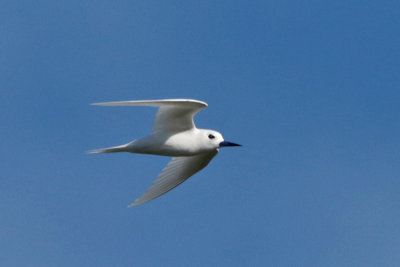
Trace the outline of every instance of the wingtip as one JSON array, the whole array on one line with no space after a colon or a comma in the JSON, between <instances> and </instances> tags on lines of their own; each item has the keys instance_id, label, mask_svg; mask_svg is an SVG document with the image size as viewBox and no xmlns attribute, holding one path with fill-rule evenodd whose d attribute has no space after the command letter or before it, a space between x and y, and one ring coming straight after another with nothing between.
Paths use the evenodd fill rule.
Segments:
<instances>
[{"instance_id":1,"label":"wingtip","mask_svg":"<svg viewBox=\"0 0 400 267\"><path fill-rule=\"evenodd\" d=\"M191 99L186 99L187 102L197 103L204 106L204 107L208 107L208 104L205 102L201 100Z\"/></svg>"},{"instance_id":2,"label":"wingtip","mask_svg":"<svg viewBox=\"0 0 400 267\"><path fill-rule=\"evenodd\" d=\"M89 150L85 151L85 154L98 154L102 153L101 150L102 149L91 149L93 150Z\"/></svg>"},{"instance_id":3,"label":"wingtip","mask_svg":"<svg viewBox=\"0 0 400 267\"><path fill-rule=\"evenodd\" d=\"M156 102L160 102L167 103L176 102L191 103L195 103L204 107L206 107L209 105L205 102L200 100L190 99L161 99L159 100L136 100L122 101L104 102L100 102L92 103L89 105L96 106L128 106L132 105L137 106L159 106L159 103Z\"/></svg>"},{"instance_id":4,"label":"wingtip","mask_svg":"<svg viewBox=\"0 0 400 267\"><path fill-rule=\"evenodd\" d=\"M128 205L127 208L131 208L139 205L143 203L138 203L137 199L136 201Z\"/></svg>"},{"instance_id":5,"label":"wingtip","mask_svg":"<svg viewBox=\"0 0 400 267\"><path fill-rule=\"evenodd\" d=\"M141 205L148 202L152 200L153 199L142 199L141 197L137 199L132 203L128 205L128 208L130 208Z\"/></svg>"},{"instance_id":6,"label":"wingtip","mask_svg":"<svg viewBox=\"0 0 400 267\"><path fill-rule=\"evenodd\" d=\"M94 106L105 106L108 104L105 102L95 102L97 103L92 103L89 105Z\"/></svg>"},{"instance_id":7,"label":"wingtip","mask_svg":"<svg viewBox=\"0 0 400 267\"><path fill-rule=\"evenodd\" d=\"M89 105L98 106L114 106L123 105L127 102L131 102L129 101L114 101L110 102L98 102L92 103Z\"/></svg>"},{"instance_id":8,"label":"wingtip","mask_svg":"<svg viewBox=\"0 0 400 267\"><path fill-rule=\"evenodd\" d=\"M188 98L190 99L181 99L187 102L191 102L201 104L207 107L208 105L207 103L201 100L192 99ZM178 98L177 100L179 100Z\"/></svg>"},{"instance_id":9,"label":"wingtip","mask_svg":"<svg viewBox=\"0 0 400 267\"><path fill-rule=\"evenodd\" d=\"M84 152L87 154L99 154L104 153L103 150L104 149L93 149L95 150L90 150Z\"/></svg>"}]
</instances>

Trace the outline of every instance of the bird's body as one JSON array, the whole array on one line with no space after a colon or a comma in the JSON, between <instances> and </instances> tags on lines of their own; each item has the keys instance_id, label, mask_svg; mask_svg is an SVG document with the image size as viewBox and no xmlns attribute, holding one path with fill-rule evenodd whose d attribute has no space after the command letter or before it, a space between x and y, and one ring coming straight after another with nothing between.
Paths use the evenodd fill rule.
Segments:
<instances>
[{"instance_id":1,"label":"bird's body","mask_svg":"<svg viewBox=\"0 0 400 267\"><path fill-rule=\"evenodd\" d=\"M193 117L198 111L207 106L205 102L187 99L168 99L162 100L127 101L98 103L93 105L110 106L150 106L159 107L153 126L151 133L147 136L133 141L127 144L113 147L95 150L90 153L102 153L125 152L144 154L149 154L174 157L164 170L162 171L157 179L144 195L135 201L132 206L138 205L151 200L167 192L175 187L206 166L217 153L220 147L227 146L239 146L235 143L225 142L221 134L217 131L204 129L197 129L194 124Z\"/></svg>"},{"instance_id":2,"label":"bird's body","mask_svg":"<svg viewBox=\"0 0 400 267\"><path fill-rule=\"evenodd\" d=\"M178 156L191 156L215 150L215 148L206 146L203 142L192 142L195 139L201 140L201 137L208 133L213 132L212 130L198 129L191 129L183 132L175 133L167 133L161 132L151 133L147 136L133 141L124 145L90 151L93 153L127 152L142 154L148 154L177 157Z\"/></svg>"}]
</instances>

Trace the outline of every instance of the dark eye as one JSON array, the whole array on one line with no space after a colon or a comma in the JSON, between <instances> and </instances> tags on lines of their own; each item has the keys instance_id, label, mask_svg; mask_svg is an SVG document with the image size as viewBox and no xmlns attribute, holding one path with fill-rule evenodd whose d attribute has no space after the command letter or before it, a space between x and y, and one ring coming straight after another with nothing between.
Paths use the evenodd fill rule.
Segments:
<instances>
[{"instance_id":1,"label":"dark eye","mask_svg":"<svg viewBox=\"0 0 400 267\"><path fill-rule=\"evenodd\" d=\"M214 139L216 137L214 135L210 134L208 136L209 139Z\"/></svg>"}]
</instances>

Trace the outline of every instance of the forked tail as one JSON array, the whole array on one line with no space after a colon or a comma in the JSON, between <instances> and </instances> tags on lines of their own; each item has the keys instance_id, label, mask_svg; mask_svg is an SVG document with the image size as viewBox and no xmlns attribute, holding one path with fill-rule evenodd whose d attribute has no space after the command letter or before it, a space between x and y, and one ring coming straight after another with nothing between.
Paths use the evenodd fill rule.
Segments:
<instances>
[{"instance_id":1,"label":"forked tail","mask_svg":"<svg viewBox=\"0 0 400 267\"><path fill-rule=\"evenodd\" d=\"M118 146L106 148L92 150L88 151L88 153L93 154L106 153L123 152L127 151L126 149L127 145L120 145L122 146Z\"/></svg>"}]
</instances>

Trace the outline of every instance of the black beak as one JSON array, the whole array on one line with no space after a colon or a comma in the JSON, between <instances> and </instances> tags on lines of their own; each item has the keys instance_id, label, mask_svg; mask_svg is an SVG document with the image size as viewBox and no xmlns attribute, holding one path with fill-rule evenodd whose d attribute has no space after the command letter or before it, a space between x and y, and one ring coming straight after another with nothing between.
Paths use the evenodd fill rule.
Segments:
<instances>
[{"instance_id":1,"label":"black beak","mask_svg":"<svg viewBox=\"0 0 400 267\"><path fill-rule=\"evenodd\" d=\"M224 141L220 143L219 146L221 147L236 146L242 146L239 144L234 143L230 142Z\"/></svg>"}]
</instances>

